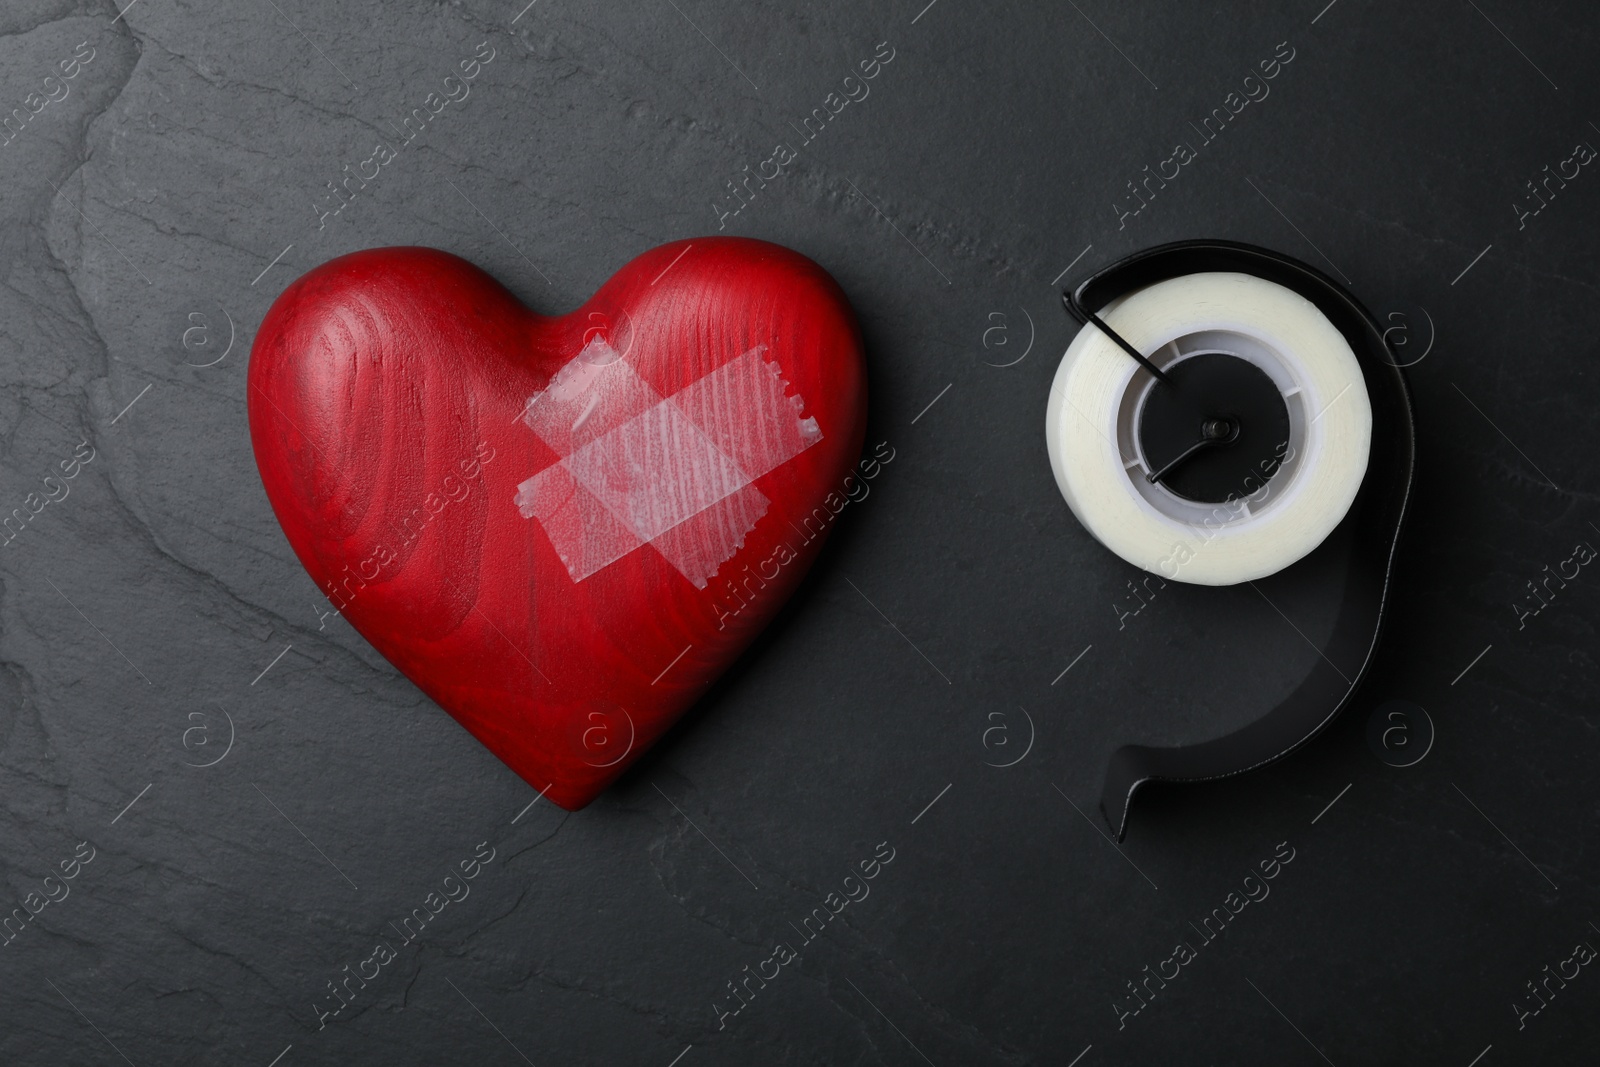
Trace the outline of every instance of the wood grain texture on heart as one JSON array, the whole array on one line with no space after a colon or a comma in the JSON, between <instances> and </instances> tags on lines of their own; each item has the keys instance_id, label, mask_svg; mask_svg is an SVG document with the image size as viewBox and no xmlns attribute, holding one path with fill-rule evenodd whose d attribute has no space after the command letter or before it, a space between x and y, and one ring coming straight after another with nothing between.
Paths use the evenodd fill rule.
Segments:
<instances>
[{"instance_id":1,"label":"wood grain texture on heart","mask_svg":"<svg viewBox=\"0 0 1600 1067\"><path fill-rule=\"evenodd\" d=\"M290 544L319 588L374 647L531 785L568 810L586 805L659 737L742 652L792 593L824 542L830 500L839 498L864 441L866 390L859 328L842 290L816 263L780 246L741 238L702 238L655 248L628 263L579 309L555 318L533 313L486 273L458 257L425 248L377 249L340 257L298 278L273 304L252 347L248 407L253 447L267 495Z\"/></svg>"}]
</instances>

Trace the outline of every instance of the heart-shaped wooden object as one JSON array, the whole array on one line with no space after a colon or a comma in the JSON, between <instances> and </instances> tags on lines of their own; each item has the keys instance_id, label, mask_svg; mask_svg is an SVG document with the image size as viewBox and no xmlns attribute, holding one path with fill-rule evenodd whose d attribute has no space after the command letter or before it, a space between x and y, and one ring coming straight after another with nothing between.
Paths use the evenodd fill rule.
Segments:
<instances>
[{"instance_id":1,"label":"heart-shaped wooden object","mask_svg":"<svg viewBox=\"0 0 1600 1067\"><path fill-rule=\"evenodd\" d=\"M343 615L373 646L532 786L569 811L588 803L666 730L768 623L807 572L845 499L864 435L865 385L859 330L841 288L814 262L773 244L738 238L704 238L662 246L633 259L576 312L553 318L533 314L487 274L455 256L421 247L372 250L337 258L296 280L273 304L252 347L248 416L257 464L275 514L304 567Z\"/></svg>"}]
</instances>

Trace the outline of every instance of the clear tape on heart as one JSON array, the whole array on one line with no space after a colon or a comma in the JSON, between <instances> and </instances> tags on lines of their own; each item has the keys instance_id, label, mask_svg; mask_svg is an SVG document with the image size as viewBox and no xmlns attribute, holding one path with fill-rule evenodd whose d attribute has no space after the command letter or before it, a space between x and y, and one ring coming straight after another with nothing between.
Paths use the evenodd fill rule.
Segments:
<instances>
[{"instance_id":1,"label":"clear tape on heart","mask_svg":"<svg viewBox=\"0 0 1600 1067\"><path fill-rule=\"evenodd\" d=\"M750 483L823 439L815 417L802 417L804 398L789 395L778 364L764 358L765 345L758 345L672 395L663 399L603 338L596 336L527 402L521 420L562 458L519 484L515 502L524 518L537 518L575 583L648 543L699 589L740 548L770 501Z\"/></svg>"}]
</instances>

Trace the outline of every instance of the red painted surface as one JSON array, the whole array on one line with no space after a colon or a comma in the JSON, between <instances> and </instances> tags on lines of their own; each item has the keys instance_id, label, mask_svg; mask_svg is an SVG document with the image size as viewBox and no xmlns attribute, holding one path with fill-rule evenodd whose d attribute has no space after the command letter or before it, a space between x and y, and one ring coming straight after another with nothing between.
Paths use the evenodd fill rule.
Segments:
<instances>
[{"instance_id":1,"label":"red painted surface","mask_svg":"<svg viewBox=\"0 0 1600 1067\"><path fill-rule=\"evenodd\" d=\"M773 244L737 238L703 238L655 248L627 264L578 310L553 319L530 312L492 278L460 258L420 247L373 250L338 258L297 279L275 302L257 334L249 371L249 421L258 468L279 523L312 579L374 647L536 789L569 810L588 804L674 722L770 621L814 560L862 447L866 396L859 330L842 290L816 263ZM525 518L516 504L520 485L563 458L524 418L526 403L578 354L606 346L657 396L667 398L757 347L781 374L794 418L815 418L821 438L751 483L768 504L735 553L699 589L651 543L638 547L576 582L540 518ZM697 408L714 436L746 433L760 416L734 393ZM566 401L611 388L627 372L612 364L593 372L577 364L558 395ZM617 475L651 499L672 491L671 461L661 476L633 454Z\"/></svg>"}]
</instances>

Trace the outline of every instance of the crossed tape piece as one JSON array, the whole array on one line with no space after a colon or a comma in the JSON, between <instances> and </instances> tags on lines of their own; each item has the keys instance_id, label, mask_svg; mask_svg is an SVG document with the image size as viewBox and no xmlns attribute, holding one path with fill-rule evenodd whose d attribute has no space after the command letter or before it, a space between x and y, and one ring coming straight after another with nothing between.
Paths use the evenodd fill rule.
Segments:
<instances>
[{"instance_id":1,"label":"crossed tape piece","mask_svg":"<svg viewBox=\"0 0 1600 1067\"><path fill-rule=\"evenodd\" d=\"M514 501L523 517L537 519L575 584L648 543L699 589L742 545L771 502L750 483L823 439L815 417L802 417L804 398L789 395L778 364L764 358L765 345L758 345L664 399L603 338L596 336L527 402L521 420L562 458L519 484Z\"/></svg>"}]
</instances>

